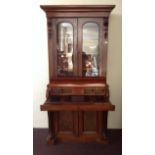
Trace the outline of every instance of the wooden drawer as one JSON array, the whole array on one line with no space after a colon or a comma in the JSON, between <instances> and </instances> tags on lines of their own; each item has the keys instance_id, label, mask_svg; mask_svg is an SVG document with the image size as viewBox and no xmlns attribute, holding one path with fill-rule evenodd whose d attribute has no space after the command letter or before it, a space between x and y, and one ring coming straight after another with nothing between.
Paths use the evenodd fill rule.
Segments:
<instances>
[{"instance_id":1,"label":"wooden drawer","mask_svg":"<svg viewBox=\"0 0 155 155\"><path fill-rule=\"evenodd\" d=\"M105 93L105 89L103 88L85 88L84 90L84 94L87 95L104 95Z\"/></svg>"},{"instance_id":2,"label":"wooden drawer","mask_svg":"<svg viewBox=\"0 0 155 155\"><path fill-rule=\"evenodd\" d=\"M82 88L52 88L50 92L51 95L84 95L84 89Z\"/></svg>"},{"instance_id":3,"label":"wooden drawer","mask_svg":"<svg viewBox=\"0 0 155 155\"><path fill-rule=\"evenodd\" d=\"M71 95L72 93L72 89L68 88L53 88L52 90L51 88L50 94L53 95Z\"/></svg>"},{"instance_id":4,"label":"wooden drawer","mask_svg":"<svg viewBox=\"0 0 155 155\"><path fill-rule=\"evenodd\" d=\"M84 89L82 88L76 88L72 89L72 95L84 95Z\"/></svg>"},{"instance_id":5,"label":"wooden drawer","mask_svg":"<svg viewBox=\"0 0 155 155\"><path fill-rule=\"evenodd\" d=\"M94 87L90 88L53 88L50 90L50 94L53 95L105 95L106 93L106 89L104 88L97 88Z\"/></svg>"}]
</instances>

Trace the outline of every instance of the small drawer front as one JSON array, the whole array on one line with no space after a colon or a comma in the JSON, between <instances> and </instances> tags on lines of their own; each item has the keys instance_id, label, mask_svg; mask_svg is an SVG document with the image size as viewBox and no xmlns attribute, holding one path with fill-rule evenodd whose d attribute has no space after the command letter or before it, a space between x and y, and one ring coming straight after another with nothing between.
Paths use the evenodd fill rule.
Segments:
<instances>
[{"instance_id":1,"label":"small drawer front","mask_svg":"<svg viewBox=\"0 0 155 155\"><path fill-rule=\"evenodd\" d=\"M74 88L72 91L72 95L84 95L84 89L82 88Z\"/></svg>"},{"instance_id":2,"label":"small drawer front","mask_svg":"<svg viewBox=\"0 0 155 155\"><path fill-rule=\"evenodd\" d=\"M50 92L52 92L49 94L54 95L105 95L106 93L106 89L104 88L97 88L91 87L93 88L52 88Z\"/></svg>"},{"instance_id":3,"label":"small drawer front","mask_svg":"<svg viewBox=\"0 0 155 155\"><path fill-rule=\"evenodd\" d=\"M52 89L51 90L51 95L71 95L72 93L72 89L66 88L54 88Z\"/></svg>"},{"instance_id":4,"label":"small drawer front","mask_svg":"<svg viewBox=\"0 0 155 155\"><path fill-rule=\"evenodd\" d=\"M105 89L103 88L96 88L95 90L95 94L99 95L97 94L101 95L100 94L102 95L105 94Z\"/></svg>"},{"instance_id":5,"label":"small drawer front","mask_svg":"<svg viewBox=\"0 0 155 155\"><path fill-rule=\"evenodd\" d=\"M103 88L85 88L84 93L86 95L104 95L105 93L105 89Z\"/></svg>"}]
</instances>

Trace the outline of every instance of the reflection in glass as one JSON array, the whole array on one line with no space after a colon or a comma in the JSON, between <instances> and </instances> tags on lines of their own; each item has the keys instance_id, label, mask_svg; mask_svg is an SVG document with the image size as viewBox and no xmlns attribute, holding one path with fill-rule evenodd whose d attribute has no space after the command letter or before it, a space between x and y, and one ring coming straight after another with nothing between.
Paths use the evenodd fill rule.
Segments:
<instances>
[{"instance_id":1,"label":"reflection in glass","mask_svg":"<svg viewBox=\"0 0 155 155\"><path fill-rule=\"evenodd\" d=\"M99 65L98 62L98 48L99 36L99 32L98 25L95 23L85 23L83 27L83 46L82 51L83 49L82 56L82 75L85 76L98 76Z\"/></svg>"},{"instance_id":2,"label":"reflection in glass","mask_svg":"<svg viewBox=\"0 0 155 155\"><path fill-rule=\"evenodd\" d=\"M73 28L71 24L63 22L63 23L58 24L57 31L57 75L60 76L72 76L73 74L73 62L72 58L73 54Z\"/></svg>"}]
</instances>

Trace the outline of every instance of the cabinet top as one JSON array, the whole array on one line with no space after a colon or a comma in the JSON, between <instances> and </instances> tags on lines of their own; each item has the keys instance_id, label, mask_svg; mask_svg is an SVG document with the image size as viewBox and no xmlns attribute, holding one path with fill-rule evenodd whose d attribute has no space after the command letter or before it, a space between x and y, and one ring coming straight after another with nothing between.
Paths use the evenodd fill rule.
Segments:
<instances>
[{"instance_id":1,"label":"cabinet top","mask_svg":"<svg viewBox=\"0 0 155 155\"><path fill-rule=\"evenodd\" d=\"M111 12L114 7L115 9L115 5L43 5L39 6L46 12L48 18L49 17L91 17L96 16L100 17L104 16L108 16L110 12Z\"/></svg>"}]
</instances>

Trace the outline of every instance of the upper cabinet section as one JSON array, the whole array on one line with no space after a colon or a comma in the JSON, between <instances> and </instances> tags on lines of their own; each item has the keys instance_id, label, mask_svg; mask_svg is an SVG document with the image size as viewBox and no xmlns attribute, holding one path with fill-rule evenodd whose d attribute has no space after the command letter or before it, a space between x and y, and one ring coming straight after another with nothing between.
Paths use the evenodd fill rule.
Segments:
<instances>
[{"instance_id":1,"label":"upper cabinet section","mask_svg":"<svg viewBox=\"0 0 155 155\"><path fill-rule=\"evenodd\" d=\"M106 78L107 51L108 39L108 18L111 11L114 7L114 5L86 5L81 6L79 5L73 6L69 5L63 6L40 6L46 13L47 18L48 38L49 65L50 81L53 79L66 78L83 78L87 79L102 78Z\"/></svg>"}]
</instances>

